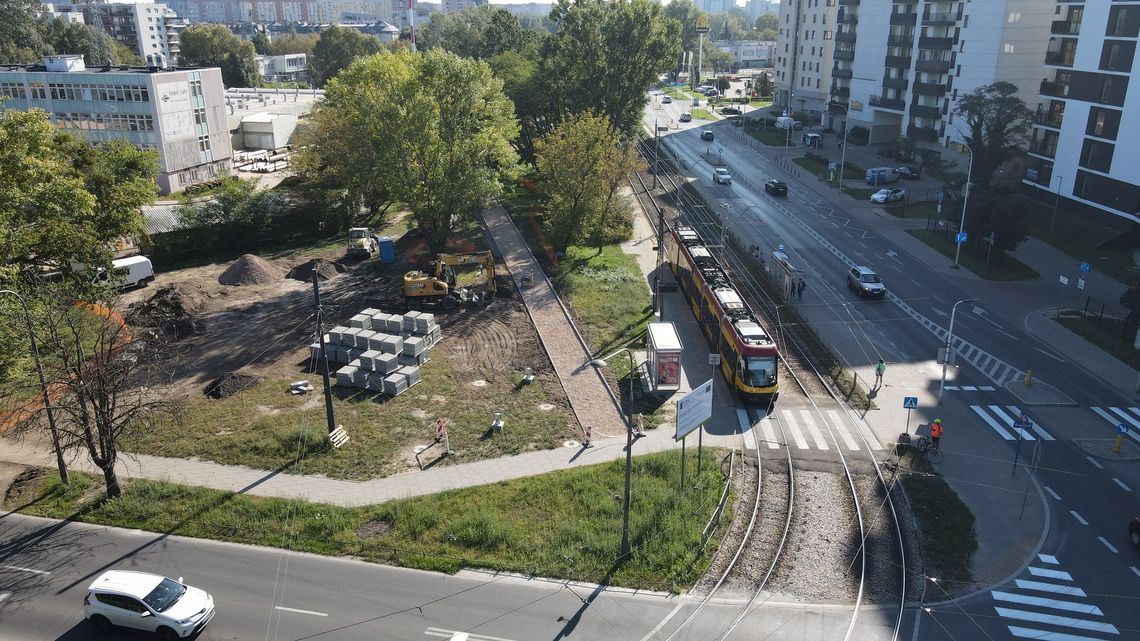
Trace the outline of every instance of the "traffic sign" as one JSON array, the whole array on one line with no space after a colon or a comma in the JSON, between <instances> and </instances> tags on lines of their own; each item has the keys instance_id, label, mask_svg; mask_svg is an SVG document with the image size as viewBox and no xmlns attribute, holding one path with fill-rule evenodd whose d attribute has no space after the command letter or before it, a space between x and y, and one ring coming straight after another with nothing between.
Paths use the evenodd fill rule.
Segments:
<instances>
[{"instance_id":1,"label":"traffic sign","mask_svg":"<svg viewBox=\"0 0 1140 641\"><path fill-rule=\"evenodd\" d=\"M903 403L903 407L907 409L918 409L918 401L917 397L904 397Z\"/></svg>"},{"instance_id":2,"label":"traffic sign","mask_svg":"<svg viewBox=\"0 0 1140 641\"><path fill-rule=\"evenodd\" d=\"M712 417L713 381L711 379L695 389L676 402L676 423L675 440L680 440L686 435L701 426Z\"/></svg>"},{"instance_id":3,"label":"traffic sign","mask_svg":"<svg viewBox=\"0 0 1140 641\"><path fill-rule=\"evenodd\" d=\"M1086 274L1089 272L1090 268L1089 264L1086 262L1082 262L1080 265L1080 270L1082 274Z\"/></svg>"},{"instance_id":4,"label":"traffic sign","mask_svg":"<svg viewBox=\"0 0 1140 641\"><path fill-rule=\"evenodd\" d=\"M1061 275L1060 277L1059 275L1059 283L1062 285L1068 285L1069 281L1069 279L1065 276Z\"/></svg>"},{"instance_id":5,"label":"traffic sign","mask_svg":"<svg viewBox=\"0 0 1140 641\"><path fill-rule=\"evenodd\" d=\"M1020 418L1014 422L1013 426L1015 430L1019 431L1019 435L1022 432L1026 432L1032 428L1032 422L1026 414L1022 414Z\"/></svg>"},{"instance_id":6,"label":"traffic sign","mask_svg":"<svg viewBox=\"0 0 1140 641\"><path fill-rule=\"evenodd\" d=\"M967 233L963 231L956 234L956 244L964 244L967 240Z\"/></svg>"},{"instance_id":7,"label":"traffic sign","mask_svg":"<svg viewBox=\"0 0 1140 641\"><path fill-rule=\"evenodd\" d=\"M1116 425L1115 430L1117 433L1124 434L1128 433L1128 428L1125 424L1121 423Z\"/></svg>"},{"instance_id":8,"label":"traffic sign","mask_svg":"<svg viewBox=\"0 0 1140 641\"><path fill-rule=\"evenodd\" d=\"M937 194L937 200L939 204L941 204L944 198L944 192L940 190Z\"/></svg>"}]
</instances>

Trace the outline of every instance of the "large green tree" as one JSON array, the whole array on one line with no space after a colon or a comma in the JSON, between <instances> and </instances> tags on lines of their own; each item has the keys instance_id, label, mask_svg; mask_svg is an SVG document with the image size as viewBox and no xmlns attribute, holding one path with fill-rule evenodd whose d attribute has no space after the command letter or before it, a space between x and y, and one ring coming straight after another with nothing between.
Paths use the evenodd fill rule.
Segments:
<instances>
[{"instance_id":1,"label":"large green tree","mask_svg":"<svg viewBox=\"0 0 1140 641\"><path fill-rule=\"evenodd\" d=\"M453 224L501 193L503 180L513 178L517 169L517 155L509 142L519 134L511 103L487 64L435 49L417 55L405 51L387 52L358 60L327 84L325 98L314 115L314 126L307 135L297 166L307 181L344 188L356 202L390 202L394 200L409 203L416 225L433 250L442 250Z\"/></svg>"},{"instance_id":2,"label":"large green tree","mask_svg":"<svg viewBox=\"0 0 1140 641\"><path fill-rule=\"evenodd\" d=\"M757 17L754 26L757 33L755 37L760 40L767 41L776 41L778 37L779 21L777 13L768 12Z\"/></svg>"},{"instance_id":3,"label":"large green tree","mask_svg":"<svg viewBox=\"0 0 1140 641\"><path fill-rule=\"evenodd\" d=\"M37 23L37 17L43 10L43 4L38 0L3 0L0 4L0 63L21 63L38 62L46 47Z\"/></svg>"},{"instance_id":4,"label":"large green tree","mask_svg":"<svg viewBox=\"0 0 1140 641\"><path fill-rule=\"evenodd\" d=\"M434 13L430 22L417 33L417 42L426 49L439 47L463 57L482 59L493 57L509 51L522 51L536 45L540 37L539 32L522 28L519 18L502 6L481 5L452 13Z\"/></svg>"},{"instance_id":5,"label":"large green tree","mask_svg":"<svg viewBox=\"0 0 1140 641\"><path fill-rule=\"evenodd\" d=\"M179 55L179 64L184 66L221 67L224 84L228 87L250 87L259 85L260 79L257 71L256 52L253 44L236 36L226 26L215 24L192 24L181 33L181 47Z\"/></svg>"},{"instance_id":6,"label":"large green tree","mask_svg":"<svg viewBox=\"0 0 1140 641\"><path fill-rule=\"evenodd\" d=\"M979 88L959 98L954 112L961 118L965 130L961 131L964 143L970 150L972 157L972 176L967 177L974 186L989 186L995 173L1002 163L1020 153L1025 144L1033 113L1018 96L1019 89L1010 82L999 81Z\"/></svg>"},{"instance_id":7,"label":"large green tree","mask_svg":"<svg viewBox=\"0 0 1140 641\"><path fill-rule=\"evenodd\" d=\"M383 49L382 44L378 38L364 34L353 28L335 25L322 31L314 47L313 54L310 60L310 70L314 83L318 86L322 86L357 59L377 53Z\"/></svg>"},{"instance_id":8,"label":"large green tree","mask_svg":"<svg viewBox=\"0 0 1140 641\"><path fill-rule=\"evenodd\" d=\"M692 0L672 0L663 10L663 15L675 20L680 24L681 32L681 51L692 51L695 57L698 44L698 35L696 31L700 17L705 15ZM680 58L675 61L679 64Z\"/></svg>"}]
</instances>

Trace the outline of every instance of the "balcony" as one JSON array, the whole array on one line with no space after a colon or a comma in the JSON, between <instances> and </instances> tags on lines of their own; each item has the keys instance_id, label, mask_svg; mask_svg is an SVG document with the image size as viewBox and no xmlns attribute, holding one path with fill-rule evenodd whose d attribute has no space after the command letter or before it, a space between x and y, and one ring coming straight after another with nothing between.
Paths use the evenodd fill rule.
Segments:
<instances>
[{"instance_id":1,"label":"balcony","mask_svg":"<svg viewBox=\"0 0 1140 641\"><path fill-rule=\"evenodd\" d=\"M1063 118L1064 117L1046 113L1036 115L1033 119L1033 124L1035 125L1060 130L1062 125Z\"/></svg>"},{"instance_id":2,"label":"balcony","mask_svg":"<svg viewBox=\"0 0 1140 641\"><path fill-rule=\"evenodd\" d=\"M889 35L887 41L888 46L893 46L909 48L913 46L914 38L913 34L908 34L904 35Z\"/></svg>"},{"instance_id":3,"label":"balcony","mask_svg":"<svg viewBox=\"0 0 1140 641\"><path fill-rule=\"evenodd\" d=\"M1070 67L1074 65L1075 53L1071 51L1058 51L1056 52L1047 52L1045 58L1045 64L1049 65Z\"/></svg>"},{"instance_id":4,"label":"balcony","mask_svg":"<svg viewBox=\"0 0 1140 641\"><path fill-rule=\"evenodd\" d=\"M1069 86L1068 84L1049 81L1041 81L1039 93L1045 96L1062 97L1067 97Z\"/></svg>"},{"instance_id":5,"label":"balcony","mask_svg":"<svg viewBox=\"0 0 1140 641\"><path fill-rule=\"evenodd\" d=\"M855 56L854 50L850 50L836 49L833 54L833 59L841 61L853 61Z\"/></svg>"},{"instance_id":6,"label":"balcony","mask_svg":"<svg viewBox=\"0 0 1140 641\"><path fill-rule=\"evenodd\" d=\"M857 24L858 20L858 16L854 14L843 11L838 13L837 19L837 23L844 24Z\"/></svg>"},{"instance_id":7,"label":"balcony","mask_svg":"<svg viewBox=\"0 0 1140 641\"><path fill-rule=\"evenodd\" d=\"M886 56L885 61L885 67L909 69L911 62L911 56Z\"/></svg>"},{"instance_id":8,"label":"balcony","mask_svg":"<svg viewBox=\"0 0 1140 641\"><path fill-rule=\"evenodd\" d=\"M920 36L918 44L919 48L923 49L940 50L948 50L953 49L955 38L951 37L942 37Z\"/></svg>"},{"instance_id":9,"label":"balcony","mask_svg":"<svg viewBox=\"0 0 1140 641\"><path fill-rule=\"evenodd\" d=\"M859 0L838 0L838 6L857 6L860 4Z\"/></svg>"},{"instance_id":10,"label":"balcony","mask_svg":"<svg viewBox=\"0 0 1140 641\"><path fill-rule=\"evenodd\" d=\"M1055 157L1056 149L1056 141L1032 141L1029 146L1028 152L1036 155L1046 157L1051 159Z\"/></svg>"},{"instance_id":11,"label":"balcony","mask_svg":"<svg viewBox=\"0 0 1140 641\"><path fill-rule=\"evenodd\" d=\"M909 84L909 78L885 77L882 82L882 87L905 91Z\"/></svg>"},{"instance_id":12,"label":"balcony","mask_svg":"<svg viewBox=\"0 0 1140 641\"><path fill-rule=\"evenodd\" d=\"M952 26L957 22L957 18L956 14L950 13L935 13L927 12L922 17L922 24L928 26Z\"/></svg>"},{"instance_id":13,"label":"balcony","mask_svg":"<svg viewBox=\"0 0 1140 641\"><path fill-rule=\"evenodd\" d=\"M947 73L950 69L951 64L950 61L944 60L923 60L921 59L917 61L916 70L921 72L936 73Z\"/></svg>"},{"instance_id":14,"label":"balcony","mask_svg":"<svg viewBox=\"0 0 1140 641\"><path fill-rule=\"evenodd\" d=\"M894 25L903 25L912 26L916 25L918 16L917 12L909 12L905 13L892 13L890 16L889 24Z\"/></svg>"},{"instance_id":15,"label":"balcony","mask_svg":"<svg viewBox=\"0 0 1140 641\"><path fill-rule=\"evenodd\" d=\"M940 83L928 83L916 82L913 86L913 92L920 95L928 96L941 97L945 95L948 89L946 84Z\"/></svg>"},{"instance_id":16,"label":"balcony","mask_svg":"<svg viewBox=\"0 0 1140 641\"><path fill-rule=\"evenodd\" d=\"M879 96L870 96L870 105L879 108L893 110L901 112L905 110L906 105L904 100L896 99L890 99Z\"/></svg>"},{"instance_id":17,"label":"balcony","mask_svg":"<svg viewBox=\"0 0 1140 641\"><path fill-rule=\"evenodd\" d=\"M846 100L850 95L850 87L834 85L831 89L831 95L834 97Z\"/></svg>"},{"instance_id":18,"label":"balcony","mask_svg":"<svg viewBox=\"0 0 1140 641\"><path fill-rule=\"evenodd\" d=\"M832 71L832 77L836 79L851 79L853 76L853 69L846 69L834 68Z\"/></svg>"},{"instance_id":19,"label":"balcony","mask_svg":"<svg viewBox=\"0 0 1140 641\"><path fill-rule=\"evenodd\" d=\"M911 107L911 116L932 120L936 120L940 119L942 115L941 108L937 106L913 105Z\"/></svg>"},{"instance_id":20,"label":"balcony","mask_svg":"<svg viewBox=\"0 0 1140 641\"><path fill-rule=\"evenodd\" d=\"M837 42L848 42L852 43L856 41L856 33L853 31L837 31L834 35L834 40Z\"/></svg>"},{"instance_id":21,"label":"balcony","mask_svg":"<svg viewBox=\"0 0 1140 641\"><path fill-rule=\"evenodd\" d=\"M911 125L907 129L907 137L908 137L914 140L928 142L937 142L939 137L938 131L932 127L922 127Z\"/></svg>"},{"instance_id":22,"label":"balcony","mask_svg":"<svg viewBox=\"0 0 1140 641\"><path fill-rule=\"evenodd\" d=\"M1081 24L1081 22L1071 22L1067 20L1063 21L1056 21L1051 24L1051 34L1070 35L1079 35Z\"/></svg>"}]
</instances>

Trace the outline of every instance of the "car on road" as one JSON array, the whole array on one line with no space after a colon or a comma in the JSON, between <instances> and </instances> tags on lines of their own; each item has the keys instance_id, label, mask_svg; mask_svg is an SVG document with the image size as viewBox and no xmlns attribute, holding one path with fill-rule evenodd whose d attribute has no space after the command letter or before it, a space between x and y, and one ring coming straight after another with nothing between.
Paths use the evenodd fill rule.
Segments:
<instances>
[{"instance_id":1,"label":"car on road","mask_svg":"<svg viewBox=\"0 0 1140 641\"><path fill-rule=\"evenodd\" d=\"M724 184L731 185L732 177L729 171L723 167L714 168L713 179L716 184Z\"/></svg>"},{"instance_id":2,"label":"car on road","mask_svg":"<svg viewBox=\"0 0 1140 641\"><path fill-rule=\"evenodd\" d=\"M105 631L115 627L132 628L156 633L160 639L176 639L188 637L198 633L211 621L215 614L213 599L206 591L182 584L182 578L175 580L159 575L134 571L109 570L103 573L90 584L84 598L84 617L97 628Z\"/></svg>"},{"instance_id":3,"label":"car on road","mask_svg":"<svg viewBox=\"0 0 1140 641\"><path fill-rule=\"evenodd\" d=\"M776 196L786 196L788 192L787 184L781 181L774 179L770 179L765 183L764 188L767 193Z\"/></svg>"},{"instance_id":4,"label":"car on road","mask_svg":"<svg viewBox=\"0 0 1140 641\"><path fill-rule=\"evenodd\" d=\"M847 286L855 291L861 297L874 297L883 298L885 295L885 287L880 276L868 267L864 266L855 266L850 269L847 274Z\"/></svg>"},{"instance_id":5,"label":"car on road","mask_svg":"<svg viewBox=\"0 0 1140 641\"><path fill-rule=\"evenodd\" d=\"M710 130L703 130L700 134L700 139L707 141L714 141L714 133Z\"/></svg>"},{"instance_id":6,"label":"car on road","mask_svg":"<svg viewBox=\"0 0 1140 641\"><path fill-rule=\"evenodd\" d=\"M1140 516L1134 516L1130 522L1129 527L1129 539L1132 544L1140 548Z\"/></svg>"},{"instance_id":7,"label":"car on road","mask_svg":"<svg viewBox=\"0 0 1140 641\"><path fill-rule=\"evenodd\" d=\"M672 102L672 98L667 95L663 97L661 102L664 104L671 104Z\"/></svg>"},{"instance_id":8,"label":"car on road","mask_svg":"<svg viewBox=\"0 0 1140 641\"><path fill-rule=\"evenodd\" d=\"M906 195L906 191L903 189L898 188L894 189L882 189L870 196L870 201L874 203L885 203L903 200Z\"/></svg>"},{"instance_id":9,"label":"car on road","mask_svg":"<svg viewBox=\"0 0 1140 641\"><path fill-rule=\"evenodd\" d=\"M802 122L797 120L793 122L793 130L800 131L798 130L803 130L804 126Z\"/></svg>"},{"instance_id":10,"label":"car on road","mask_svg":"<svg viewBox=\"0 0 1140 641\"><path fill-rule=\"evenodd\" d=\"M681 114L680 118L680 122L690 122L692 121L692 117L691 113L687 112Z\"/></svg>"},{"instance_id":11,"label":"car on road","mask_svg":"<svg viewBox=\"0 0 1140 641\"><path fill-rule=\"evenodd\" d=\"M736 107L726 106L720 110L722 114L727 115L741 115L742 113L741 109Z\"/></svg>"},{"instance_id":12,"label":"car on road","mask_svg":"<svg viewBox=\"0 0 1140 641\"><path fill-rule=\"evenodd\" d=\"M895 169L895 171L900 177L912 180L916 180L921 178L921 169L915 166L900 166Z\"/></svg>"}]
</instances>

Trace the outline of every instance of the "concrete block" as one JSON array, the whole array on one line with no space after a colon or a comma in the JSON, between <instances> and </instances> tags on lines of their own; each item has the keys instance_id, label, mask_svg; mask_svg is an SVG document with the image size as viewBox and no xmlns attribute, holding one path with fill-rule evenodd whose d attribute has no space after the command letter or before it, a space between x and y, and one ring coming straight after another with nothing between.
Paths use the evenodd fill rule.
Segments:
<instances>
[{"instance_id":1,"label":"concrete block","mask_svg":"<svg viewBox=\"0 0 1140 641\"><path fill-rule=\"evenodd\" d=\"M403 330L403 315L390 315L386 320L386 327L385 331L390 334L398 335Z\"/></svg>"},{"instance_id":2,"label":"concrete block","mask_svg":"<svg viewBox=\"0 0 1140 641\"><path fill-rule=\"evenodd\" d=\"M376 372L370 372L367 378L366 389L371 390L369 391L383 392L383 383L384 375Z\"/></svg>"},{"instance_id":3,"label":"concrete block","mask_svg":"<svg viewBox=\"0 0 1140 641\"><path fill-rule=\"evenodd\" d=\"M416 356L404 355L403 354L399 356L398 361L400 366L421 366L430 361L430 352L425 351Z\"/></svg>"},{"instance_id":4,"label":"concrete block","mask_svg":"<svg viewBox=\"0 0 1140 641\"><path fill-rule=\"evenodd\" d=\"M414 332L416 325L416 321L422 313L418 311L410 311L404 314L402 330L409 332Z\"/></svg>"},{"instance_id":5,"label":"concrete block","mask_svg":"<svg viewBox=\"0 0 1140 641\"><path fill-rule=\"evenodd\" d=\"M360 328L348 328L341 333L341 338L340 345L347 347L355 347L356 336L363 330Z\"/></svg>"},{"instance_id":6,"label":"concrete block","mask_svg":"<svg viewBox=\"0 0 1140 641\"><path fill-rule=\"evenodd\" d=\"M388 353L382 353L377 356L374 356L372 360L373 366L373 371L387 375L395 371L400 365L397 355Z\"/></svg>"},{"instance_id":7,"label":"concrete block","mask_svg":"<svg viewBox=\"0 0 1140 641\"><path fill-rule=\"evenodd\" d=\"M359 313L364 316L373 317L377 314L381 313L381 310L374 308L366 308Z\"/></svg>"},{"instance_id":8,"label":"concrete block","mask_svg":"<svg viewBox=\"0 0 1140 641\"><path fill-rule=\"evenodd\" d=\"M363 329L371 325L370 317L363 314L357 314L350 318L349 323L349 327Z\"/></svg>"},{"instance_id":9,"label":"concrete block","mask_svg":"<svg viewBox=\"0 0 1140 641\"><path fill-rule=\"evenodd\" d=\"M401 374L393 373L383 379L383 383L384 393L395 396L407 390L408 386L407 377Z\"/></svg>"},{"instance_id":10,"label":"concrete block","mask_svg":"<svg viewBox=\"0 0 1140 641\"><path fill-rule=\"evenodd\" d=\"M408 387L414 386L416 384L421 381L421 377L420 368L417 366L404 366L397 369L395 373L405 375L408 381Z\"/></svg>"},{"instance_id":11,"label":"concrete block","mask_svg":"<svg viewBox=\"0 0 1140 641\"><path fill-rule=\"evenodd\" d=\"M369 339L369 349L372 350L383 351L384 340L389 337L389 335L381 332L374 332L373 334Z\"/></svg>"},{"instance_id":12,"label":"concrete block","mask_svg":"<svg viewBox=\"0 0 1140 641\"><path fill-rule=\"evenodd\" d=\"M336 386L345 386L347 387L352 386L352 382L356 372L357 368L349 366L345 366L337 370L335 377L336 377Z\"/></svg>"},{"instance_id":13,"label":"concrete block","mask_svg":"<svg viewBox=\"0 0 1140 641\"><path fill-rule=\"evenodd\" d=\"M375 331L368 329L364 329L355 336L355 347L367 350L370 348L370 344L369 339L377 333Z\"/></svg>"},{"instance_id":14,"label":"concrete block","mask_svg":"<svg viewBox=\"0 0 1140 641\"><path fill-rule=\"evenodd\" d=\"M395 354L400 354L403 350L403 339L397 336L389 336L383 340L381 346L381 351L386 353Z\"/></svg>"},{"instance_id":15,"label":"concrete block","mask_svg":"<svg viewBox=\"0 0 1140 641\"><path fill-rule=\"evenodd\" d=\"M372 350L368 350L361 354L359 358L362 368L371 371L375 371L374 358L381 355L380 351Z\"/></svg>"},{"instance_id":16,"label":"concrete block","mask_svg":"<svg viewBox=\"0 0 1140 641\"><path fill-rule=\"evenodd\" d=\"M371 329L378 332L387 332L388 321L392 315L384 313L378 313L371 318Z\"/></svg>"},{"instance_id":17,"label":"concrete block","mask_svg":"<svg viewBox=\"0 0 1140 641\"><path fill-rule=\"evenodd\" d=\"M414 329L417 334L422 335L428 334L432 325L435 325L435 319L433 314L424 312L421 312L415 321L415 325Z\"/></svg>"},{"instance_id":18,"label":"concrete block","mask_svg":"<svg viewBox=\"0 0 1140 641\"><path fill-rule=\"evenodd\" d=\"M415 336L404 339L402 353L411 356L417 356L427 350L427 348L422 337Z\"/></svg>"}]
</instances>

